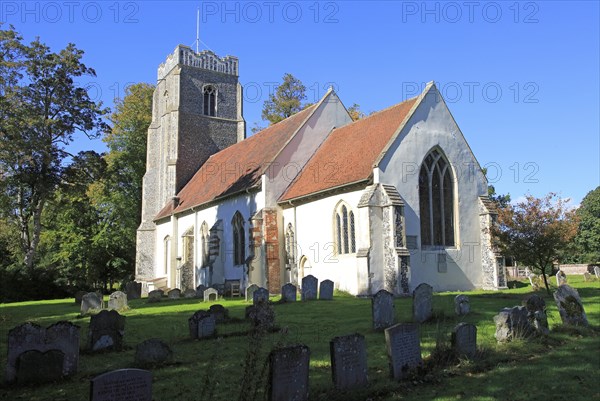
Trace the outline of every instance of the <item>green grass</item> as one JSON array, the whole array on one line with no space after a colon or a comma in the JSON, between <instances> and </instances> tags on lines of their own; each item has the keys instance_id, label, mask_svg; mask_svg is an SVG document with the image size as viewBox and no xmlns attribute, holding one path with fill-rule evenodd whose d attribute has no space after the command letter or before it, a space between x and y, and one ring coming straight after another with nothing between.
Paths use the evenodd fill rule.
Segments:
<instances>
[{"instance_id":1,"label":"green grass","mask_svg":"<svg viewBox=\"0 0 600 401\"><path fill-rule=\"evenodd\" d=\"M457 293L439 293L434 296L435 320L421 326L422 355L428 357L439 340L449 341L450 331L460 320L477 324L480 355L472 361L460 360L428 371L413 379L398 383L390 380L384 335L371 330L370 300L356 298L337 292L334 300L274 305L278 326L285 330L267 335L261 347L253 344L252 351L261 358L252 376L258 381L266 353L277 344L305 343L311 349L310 388L311 399L318 400L527 400L600 400L600 368L600 281L585 283L577 277L569 277L570 284L576 287L582 297L592 330L567 330L562 328L554 300L541 291L548 307L548 319L553 332L547 340L519 341L506 345L498 345L494 338L493 316L502 308L520 305L523 298L531 292L530 287L519 283L516 288L498 292L479 291L469 293L472 313L463 318L455 317L453 299ZM247 303L239 300L225 300L219 302L229 309L236 322L218 326L220 338L198 341L188 339L187 319L197 310L209 307L199 300L182 300L151 304L138 300L130 302L131 309L126 312L126 349L120 352L97 354L81 353L79 371L75 377L60 383L38 386L0 388L0 400L88 400L89 379L106 371L133 366L135 344L149 338L162 338L174 348L176 363L153 371L153 392L155 400L238 400L249 340L243 333L248 327L242 320ZM370 383L367 389L341 395L332 388L330 367L329 340L335 336L348 334L358 332L366 336ZM79 311L71 299L0 305L0 365L6 365L6 342L9 329L28 320L47 326L59 320L69 320L81 326L81 346L85 347L89 318L78 318ZM411 299L397 299L396 304L397 321L402 322L411 321ZM212 388L212 398L207 392Z\"/></svg>"}]
</instances>

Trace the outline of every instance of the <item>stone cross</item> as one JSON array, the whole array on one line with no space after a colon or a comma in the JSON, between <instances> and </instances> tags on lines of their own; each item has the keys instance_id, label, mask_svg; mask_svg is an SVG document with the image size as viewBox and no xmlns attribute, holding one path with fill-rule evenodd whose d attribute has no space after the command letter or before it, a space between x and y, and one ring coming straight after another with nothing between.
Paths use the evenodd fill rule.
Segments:
<instances>
[{"instance_id":1,"label":"stone cross","mask_svg":"<svg viewBox=\"0 0 600 401\"><path fill-rule=\"evenodd\" d=\"M395 312L393 294L385 290L379 290L373 297L371 301L372 307L372 312L373 330L382 330L393 325L395 322Z\"/></svg>"},{"instance_id":2,"label":"stone cross","mask_svg":"<svg viewBox=\"0 0 600 401\"><path fill-rule=\"evenodd\" d=\"M413 292L413 317L415 321L421 323L425 322L431 318L433 314L432 299L433 301L433 288L426 283L422 283L417 286Z\"/></svg>"},{"instance_id":3,"label":"stone cross","mask_svg":"<svg viewBox=\"0 0 600 401\"><path fill-rule=\"evenodd\" d=\"M152 372L139 369L120 369L97 376L90 381L90 401L152 401Z\"/></svg>"},{"instance_id":4,"label":"stone cross","mask_svg":"<svg viewBox=\"0 0 600 401\"><path fill-rule=\"evenodd\" d=\"M317 299L317 291L318 279L312 275L308 275L302 279L301 301L305 301Z\"/></svg>"},{"instance_id":5,"label":"stone cross","mask_svg":"<svg viewBox=\"0 0 600 401\"><path fill-rule=\"evenodd\" d=\"M277 349L272 351L269 355L269 378L268 399L272 401L307 401L309 388L309 369L310 351L308 347L304 345L295 346Z\"/></svg>"},{"instance_id":6,"label":"stone cross","mask_svg":"<svg viewBox=\"0 0 600 401\"><path fill-rule=\"evenodd\" d=\"M334 286L334 282L330 280L325 280L320 283L319 290L319 299L322 300L332 300L333 298Z\"/></svg>"},{"instance_id":7,"label":"stone cross","mask_svg":"<svg viewBox=\"0 0 600 401\"><path fill-rule=\"evenodd\" d=\"M385 335L388 358L389 358L391 376L396 380L400 380L407 376L408 371L422 364L419 331L419 325L415 323L401 323L385 329Z\"/></svg>"},{"instance_id":8,"label":"stone cross","mask_svg":"<svg viewBox=\"0 0 600 401\"><path fill-rule=\"evenodd\" d=\"M356 388L364 387L368 384L367 371L367 358L365 337L360 334L351 334L353 335L342 336L333 338L330 342L330 350L333 385L339 390L346 390Z\"/></svg>"}]
</instances>

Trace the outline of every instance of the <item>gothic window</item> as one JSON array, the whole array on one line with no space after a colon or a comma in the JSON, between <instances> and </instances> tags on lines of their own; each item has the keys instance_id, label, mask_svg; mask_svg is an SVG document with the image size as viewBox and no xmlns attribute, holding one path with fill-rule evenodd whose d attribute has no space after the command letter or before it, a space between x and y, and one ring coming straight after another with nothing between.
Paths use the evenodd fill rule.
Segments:
<instances>
[{"instance_id":1,"label":"gothic window","mask_svg":"<svg viewBox=\"0 0 600 401\"><path fill-rule=\"evenodd\" d=\"M193 264L194 256L194 227L190 227L182 236L183 242L183 254L182 261L184 264L190 262Z\"/></svg>"},{"instance_id":2,"label":"gothic window","mask_svg":"<svg viewBox=\"0 0 600 401\"><path fill-rule=\"evenodd\" d=\"M450 165L440 149L433 149L425 158L422 164L419 176L419 196L421 231L421 246L455 246L454 201L454 182L452 170Z\"/></svg>"},{"instance_id":3,"label":"gothic window","mask_svg":"<svg viewBox=\"0 0 600 401\"><path fill-rule=\"evenodd\" d=\"M338 254L347 254L356 252L355 230L355 220L353 211L342 202L336 209L335 216L335 233L334 237L336 241L336 245L335 248Z\"/></svg>"},{"instance_id":4,"label":"gothic window","mask_svg":"<svg viewBox=\"0 0 600 401\"><path fill-rule=\"evenodd\" d=\"M202 248L201 261L201 266L204 267L208 265L209 261L209 232L207 223L204 221L201 226L200 231L200 236Z\"/></svg>"},{"instance_id":5,"label":"gothic window","mask_svg":"<svg viewBox=\"0 0 600 401\"><path fill-rule=\"evenodd\" d=\"M296 249L295 234L293 228L290 222L286 231L286 237L285 248L287 256L287 261L290 268L295 265L296 253Z\"/></svg>"},{"instance_id":6,"label":"gothic window","mask_svg":"<svg viewBox=\"0 0 600 401\"><path fill-rule=\"evenodd\" d=\"M233 235L234 255L234 265L240 265L244 264L245 260L245 240L244 223L244 219L238 210L235 214L232 220Z\"/></svg>"},{"instance_id":7,"label":"gothic window","mask_svg":"<svg viewBox=\"0 0 600 401\"><path fill-rule=\"evenodd\" d=\"M203 111L204 115L215 117L216 115L216 89L210 85L206 85L203 90Z\"/></svg>"},{"instance_id":8,"label":"gothic window","mask_svg":"<svg viewBox=\"0 0 600 401\"><path fill-rule=\"evenodd\" d=\"M171 254L171 241L170 236L166 236L163 241L164 245L164 261L163 259L164 267L164 274L167 275L170 262Z\"/></svg>"}]
</instances>

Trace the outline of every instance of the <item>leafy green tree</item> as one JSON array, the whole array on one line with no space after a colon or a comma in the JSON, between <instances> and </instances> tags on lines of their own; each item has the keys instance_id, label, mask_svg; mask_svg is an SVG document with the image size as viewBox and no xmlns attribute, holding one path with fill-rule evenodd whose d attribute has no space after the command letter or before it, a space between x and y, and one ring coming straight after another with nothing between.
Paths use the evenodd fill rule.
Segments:
<instances>
[{"instance_id":1,"label":"leafy green tree","mask_svg":"<svg viewBox=\"0 0 600 401\"><path fill-rule=\"evenodd\" d=\"M347 109L348 112L353 121L356 121L365 117L366 115L362 111L359 104L355 103Z\"/></svg>"},{"instance_id":2,"label":"leafy green tree","mask_svg":"<svg viewBox=\"0 0 600 401\"><path fill-rule=\"evenodd\" d=\"M577 235L575 239L575 245L577 260L582 263L596 263L600 262L600 186L589 192L583 199L580 206L576 212L579 219L579 225Z\"/></svg>"},{"instance_id":3,"label":"leafy green tree","mask_svg":"<svg viewBox=\"0 0 600 401\"><path fill-rule=\"evenodd\" d=\"M283 82L276 88L274 93L270 94L269 99L264 102L262 113L262 119L267 121L271 124L274 124L285 119L302 110L307 106L302 103L306 98L306 89L302 82L291 74L287 73L283 75Z\"/></svg>"}]
</instances>

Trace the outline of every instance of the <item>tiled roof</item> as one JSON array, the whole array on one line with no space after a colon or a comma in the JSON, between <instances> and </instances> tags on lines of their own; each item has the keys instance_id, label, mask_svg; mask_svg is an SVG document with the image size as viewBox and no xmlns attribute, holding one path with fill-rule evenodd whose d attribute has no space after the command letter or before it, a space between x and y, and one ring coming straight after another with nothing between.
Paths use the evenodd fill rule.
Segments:
<instances>
[{"instance_id":1,"label":"tiled roof","mask_svg":"<svg viewBox=\"0 0 600 401\"><path fill-rule=\"evenodd\" d=\"M326 190L369 179L372 173L374 165L378 158L409 113L419 97L415 97L362 119L334 130L319 148L295 180L281 197L279 201L287 201Z\"/></svg>"},{"instance_id":2,"label":"tiled roof","mask_svg":"<svg viewBox=\"0 0 600 401\"><path fill-rule=\"evenodd\" d=\"M262 174L280 151L307 119L317 106L318 104L310 107L278 123L273 125L254 135L211 156L177 195L178 199L178 206L174 208L173 202L168 202L155 218L157 220L189 209L244 190L259 186Z\"/></svg>"}]
</instances>

